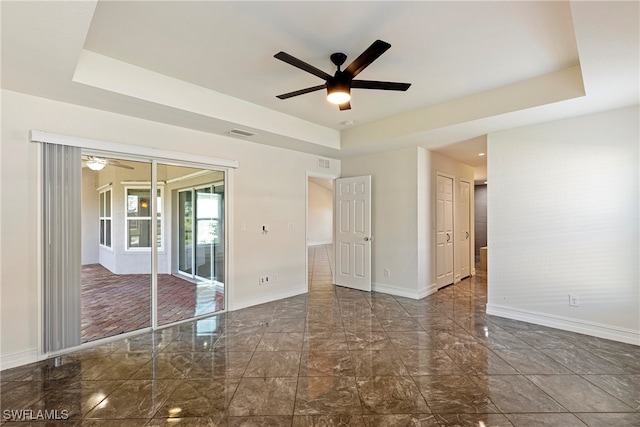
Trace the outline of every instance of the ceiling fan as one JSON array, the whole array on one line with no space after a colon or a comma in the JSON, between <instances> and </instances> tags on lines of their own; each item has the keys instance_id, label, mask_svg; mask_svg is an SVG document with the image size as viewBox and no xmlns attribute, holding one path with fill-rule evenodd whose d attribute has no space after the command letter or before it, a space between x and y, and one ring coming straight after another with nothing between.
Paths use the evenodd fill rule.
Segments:
<instances>
[{"instance_id":1,"label":"ceiling fan","mask_svg":"<svg viewBox=\"0 0 640 427\"><path fill-rule=\"evenodd\" d=\"M333 76L313 66L282 51L277 53L274 57L325 80L324 84L311 87L276 96L280 99L285 99L327 88L327 101L338 105L340 110L350 110L350 89L371 89L401 91L405 91L410 87L411 83L404 83L364 80L353 80L357 75L392 46L388 43L378 39L369 47L349 65L344 70L340 69L348 57L343 53L333 53L330 57L331 61L337 66L337 70Z\"/></svg>"},{"instance_id":2,"label":"ceiling fan","mask_svg":"<svg viewBox=\"0 0 640 427\"><path fill-rule=\"evenodd\" d=\"M103 168L108 165L128 169L133 170L134 168L128 165L123 164L115 160L94 156L82 156L82 160L85 162L86 166L95 171L99 171L103 169Z\"/></svg>"}]
</instances>

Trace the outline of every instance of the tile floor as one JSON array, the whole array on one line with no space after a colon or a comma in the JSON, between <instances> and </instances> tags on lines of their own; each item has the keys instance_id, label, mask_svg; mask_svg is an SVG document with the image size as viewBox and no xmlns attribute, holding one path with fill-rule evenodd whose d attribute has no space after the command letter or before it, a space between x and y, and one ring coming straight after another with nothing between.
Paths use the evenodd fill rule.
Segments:
<instances>
[{"instance_id":1,"label":"tile floor","mask_svg":"<svg viewBox=\"0 0 640 427\"><path fill-rule=\"evenodd\" d=\"M86 426L399 426L640 426L640 347L633 346L485 315L486 281L481 273L419 301L376 293L370 294L332 286L328 247L314 247L310 252L310 293L142 335L30 365L1 372L1 414L6 425L25 425L12 421L28 410L27 416L48 415L69 418L53 425Z\"/></svg>"}]
</instances>

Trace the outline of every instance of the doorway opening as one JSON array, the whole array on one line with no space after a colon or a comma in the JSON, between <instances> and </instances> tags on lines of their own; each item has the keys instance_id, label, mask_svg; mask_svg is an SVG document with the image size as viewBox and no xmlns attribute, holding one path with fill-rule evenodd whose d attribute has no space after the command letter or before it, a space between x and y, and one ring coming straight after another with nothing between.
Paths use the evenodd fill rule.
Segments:
<instances>
[{"instance_id":1,"label":"doorway opening","mask_svg":"<svg viewBox=\"0 0 640 427\"><path fill-rule=\"evenodd\" d=\"M334 228L334 182L332 178L307 176L307 270L308 286L331 286L333 282L333 250Z\"/></svg>"}]
</instances>

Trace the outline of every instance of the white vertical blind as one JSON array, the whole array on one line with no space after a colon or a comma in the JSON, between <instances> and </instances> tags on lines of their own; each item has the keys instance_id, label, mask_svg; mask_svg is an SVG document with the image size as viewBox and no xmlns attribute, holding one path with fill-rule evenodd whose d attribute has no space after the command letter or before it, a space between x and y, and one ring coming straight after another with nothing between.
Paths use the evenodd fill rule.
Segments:
<instances>
[{"instance_id":1,"label":"white vertical blind","mask_svg":"<svg viewBox=\"0 0 640 427\"><path fill-rule=\"evenodd\" d=\"M79 345L81 341L81 167L81 149L77 147L44 143L43 148L43 201L44 261L45 351L55 351Z\"/></svg>"}]
</instances>

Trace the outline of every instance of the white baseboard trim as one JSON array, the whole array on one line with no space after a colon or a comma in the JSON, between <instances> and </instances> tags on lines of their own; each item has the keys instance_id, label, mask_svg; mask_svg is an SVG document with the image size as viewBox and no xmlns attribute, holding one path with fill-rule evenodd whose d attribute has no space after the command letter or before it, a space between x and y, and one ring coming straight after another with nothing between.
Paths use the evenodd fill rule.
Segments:
<instances>
[{"instance_id":1,"label":"white baseboard trim","mask_svg":"<svg viewBox=\"0 0 640 427\"><path fill-rule=\"evenodd\" d=\"M412 290L404 288L400 288L395 286L384 284L377 283L373 282L372 285L372 290L376 292L384 293L396 296L404 297L414 299L421 299L437 291L435 283L428 287L416 290Z\"/></svg>"},{"instance_id":2,"label":"white baseboard trim","mask_svg":"<svg viewBox=\"0 0 640 427\"><path fill-rule=\"evenodd\" d=\"M256 297L239 300L230 303L229 311L233 311L254 306L257 305L274 301L295 296L302 294L306 294L308 290L306 286L290 289L284 291L267 294Z\"/></svg>"},{"instance_id":3,"label":"white baseboard trim","mask_svg":"<svg viewBox=\"0 0 640 427\"><path fill-rule=\"evenodd\" d=\"M592 322L560 316L527 310L492 304L487 304L487 314L554 328L588 335L636 345L640 345L640 331L623 328Z\"/></svg>"},{"instance_id":4,"label":"white baseboard trim","mask_svg":"<svg viewBox=\"0 0 640 427\"><path fill-rule=\"evenodd\" d=\"M5 355L0 357L0 370L8 369L20 366L39 361L40 360L38 352L38 348L24 351Z\"/></svg>"},{"instance_id":5,"label":"white baseboard trim","mask_svg":"<svg viewBox=\"0 0 640 427\"><path fill-rule=\"evenodd\" d=\"M425 298L425 297L430 295L433 294L438 291L438 288L436 283L432 283L431 285L427 287L422 289L419 293L419 299Z\"/></svg>"}]
</instances>

